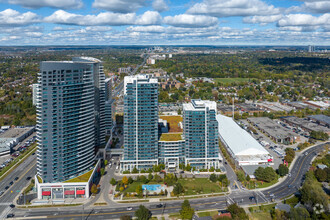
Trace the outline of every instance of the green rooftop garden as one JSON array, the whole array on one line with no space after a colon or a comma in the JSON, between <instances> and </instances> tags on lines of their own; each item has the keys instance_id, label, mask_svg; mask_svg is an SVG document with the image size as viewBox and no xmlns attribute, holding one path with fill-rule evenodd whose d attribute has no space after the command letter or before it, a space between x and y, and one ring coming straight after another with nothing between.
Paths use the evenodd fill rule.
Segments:
<instances>
[{"instance_id":1,"label":"green rooftop garden","mask_svg":"<svg viewBox=\"0 0 330 220\"><path fill-rule=\"evenodd\" d=\"M183 140L182 137L182 133L162 133L160 137L160 141L176 141Z\"/></svg>"},{"instance_id":2,"label":"green rooftop garden","mask_svg":"<svg viewBox=\"0 0 330 220\"><path fill-rule=\"evenodd\" d=\"M67 182L87 182L89 179L93 171L93 169L81 175L69 180L63 182L69 183Z\"/></svg>"}]
</instances>

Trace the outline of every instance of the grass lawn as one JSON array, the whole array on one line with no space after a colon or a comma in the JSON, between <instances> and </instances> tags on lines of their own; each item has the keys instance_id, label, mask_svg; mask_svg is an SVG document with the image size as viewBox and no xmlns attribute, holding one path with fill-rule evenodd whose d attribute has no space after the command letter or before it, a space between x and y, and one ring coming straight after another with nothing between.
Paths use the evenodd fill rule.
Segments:
<instances>
[{"instance_id":1,"label":"grass lawn","mask_svg":"<svg viewBox=\"0 0 330 220\"><path fill-rule=\"evenodd\" d=\"M142 185L142 183L140 182L134 182L131 184L129 184L125 191L126 192L136 192L136 189L138 185Z\"/></svg>"},{"instance_id":2,"label":"grass lawn","mask_svg":"<svg viewBox=\"0 0 330 220\"><path fill-rule=\"evenodd\" d=\"M278 182L278 179L276 179L272 181L268 183L268 182L257 181L253 181L253 183L251 180L251 183L246 185L245 187L248 189L263 188L268 187L272 185L273 185ZM254 182L256 182L257 186L256 188Z\"/></svg>"},{"instance_id":3,"label":"grass lawn","mask_svg":"<svg viewBox=\"0 0 330 220\"><path fill-rule=\"evenodd\" d=\"M211 216L212 217L218 214L218 212L216 211L211 211L207 212L198 212L198 216L200 217L204 217Z\"/></svg>"},{"instance_id":4,"label":"grass lawn","mask_svg":"<svg viewBox=\"0 0 330 220\"><path fill-rule=\"evenodd\" d=\"M214 78L214 79L215 82L219 82L225 84L239 83L244 82L249 82L249 79L251 82L252 78Z\"/></svg>"},{"instance_id":5,"label":"grass lawn","mask_svg":"<svg viewBox=\"0 0 330 220\"><path fill-rule=\"evenodd\" d=\"M160 141L177 141L182 140L182 133L163 133L160 137Z\"/></svg>"},{"instance_id":6,"label":"grass lawn","mask_svg":"<svg viewBox=\"0 0 330 220\"><path fill-rule=\"evenodd\" d=\"M65 181L66 182L87 182L89 179L93 171L93 169L89 171L88 172L81 175L72 179Z\"/></svg>"},{"instance_id":7,"label":"grass lawn","mask_svg":"<svg viewBox=\"0 0 330 220\"><path fill-rule=\"evenodd\" d=\"M258 213L251 213L250 216L251 218L249 219L256 220L272 220L270 213L266 212L260 212Z\"/></svg>"},{"instance_id":8,"label":"grass lawn","mask_svg":"<svg viewBox=\"0 0 330 220\"><path fill-rule=\"evenodd\" d=\"M181 183L185 190L185 195L194 195L198 194L198 191L200 191L199 194L206 194L217 193L222 192L221 188L217 182L215 183L211 182L208 178L197 178L193 179L180 179L177 181Z\"/></svg>"},{"instance_id":9,"label":"grass lawn","mask_svg":"<svg viewBox=\"0 0 330 220\"><path fill-rule=\"evenodd\" d=\"M169 132L182 132L182 130L179 125L179 122L183 122L181 121L183 120L181 116L160 116L159 118L166 120L169 126Z\"/></svg>"}]
</instances>

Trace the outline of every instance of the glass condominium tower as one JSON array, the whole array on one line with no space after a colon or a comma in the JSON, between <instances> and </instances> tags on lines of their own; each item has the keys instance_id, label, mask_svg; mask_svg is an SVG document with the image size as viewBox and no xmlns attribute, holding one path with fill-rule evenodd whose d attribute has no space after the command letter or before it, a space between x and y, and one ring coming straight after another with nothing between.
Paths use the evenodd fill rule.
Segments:
<instances>
[{"instance_id":1,"label":"glass condominium tower","mask_svg":"<svg viewBox=\"0 0 330 220\"><path fill-rule=\"evenodd\" d=\"M102 63L99 59L87 57L73 58L73 61L47 61L41 62L38 78L37 105L37 139L38 143L37 158L37 174L42 178L44 183L59 182L64 181L81 174L89 170L93 167L95 156L95 147L105 144L104 114L105 98L104 75Z\"/></svg>"},{"instance_id":2,"label":"glass condominium tower","mask_svg":"<svg viewBox=\"0 0 330 220\"><path fill-rule=\"evenodd\" d=\"M218 136L217 134L218 130L218 124L216 120L216 102L212 101L197 100L193 100L189 103L183 104L183 134L185 141L185 165L189 164L193 167L195 167L198 169L208 169L212 167L216 168L220 168L220 161L221 157L219 153Z\"/></svg>"},{"instance_id":3,"label":"glass condominium tower","mask_svg":"<svg viewBox=\"0 0 330 220\"><path fill-rule=\"evenodd\" d=\"M133 76L126 76L124 79L124 153L123 158L121 161L121 170L128 170L132 171L135 166L138 170L151 168L154 165L158 165L158 80L154 78L151 78L147 75L137 75Z\"/></svg>"}]
</instances>

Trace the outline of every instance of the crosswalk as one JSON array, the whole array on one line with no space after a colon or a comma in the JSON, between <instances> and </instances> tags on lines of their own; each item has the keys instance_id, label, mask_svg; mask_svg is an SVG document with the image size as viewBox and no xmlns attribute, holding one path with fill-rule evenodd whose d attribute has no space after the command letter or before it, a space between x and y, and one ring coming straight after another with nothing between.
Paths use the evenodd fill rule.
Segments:
<instances>
[{"instance_id":1,"label":"crosswalk","mask_svg":"<svg viewBox=\"0 0 330 220\"><path fill-rule=\"evenodd\" d=\"M7 215L11 209L9 206L4 210L3 211L0 216L0 219L4 219L8 216Z\"/></svg>"}]
</instances>

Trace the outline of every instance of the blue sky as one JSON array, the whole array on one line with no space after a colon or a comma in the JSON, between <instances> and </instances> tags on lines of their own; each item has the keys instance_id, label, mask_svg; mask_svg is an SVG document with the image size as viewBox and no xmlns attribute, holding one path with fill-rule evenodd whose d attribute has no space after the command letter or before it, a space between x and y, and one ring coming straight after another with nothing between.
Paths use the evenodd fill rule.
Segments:
<instances>
[{"instance_id":1,"label":"blue sky","mask_svg":"<svg viewBox=\"0 0 330 220\"><path fill-rule=\"evenodd\" d=\"M191 45L280 45L330 45L330 0L0 0L0 45L138 45L142 44L153 45L169 45L174 44Z\"/></svg>"}]
</instances>

